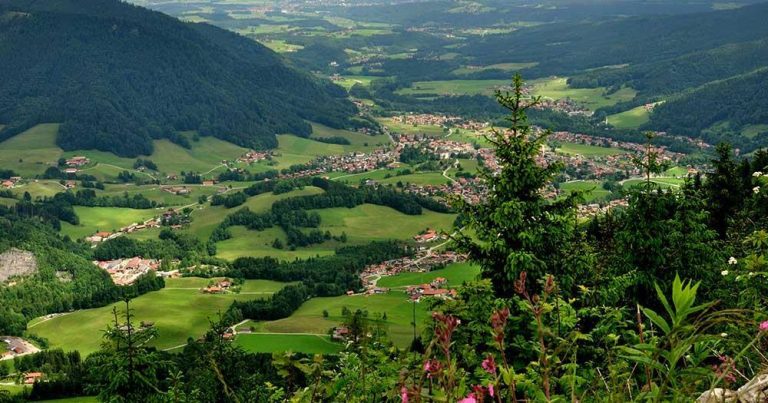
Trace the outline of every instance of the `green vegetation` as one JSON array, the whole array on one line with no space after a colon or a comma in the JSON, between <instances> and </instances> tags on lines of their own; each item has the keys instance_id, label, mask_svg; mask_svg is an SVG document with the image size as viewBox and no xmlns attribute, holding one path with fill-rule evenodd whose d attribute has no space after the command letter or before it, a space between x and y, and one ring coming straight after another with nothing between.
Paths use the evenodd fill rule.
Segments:
<instances>
[{"instance_id":1,"label":"green vegetation","mask_svg":"<svg viewBox=\"0 0 768 403\"><path fill-rule=\"evenodd\" d=\"M414 82L411 87L396 91L401 95L423 96L446 95L492 95L495 89L506 87L510 84L509 80L450 80L446 81L426 81Z\"/></svg>"},{"instance_id":2,"label":"green vegetation","mask_svg":"<svg viewBox=\"0 0 768 403\"><path fill-rule=\"evenodd\" d=\"M11 169L24 177L28 177L43 173L48 166L54 165L61 154L61 149L54 143L59 124L40 124L18 135L0 143L0 165L5 169Z\"/></svg>"},{"instance_id":3,"label":"green vegetation","mask_svg":"<svg viewBox=\"0 0 768 403\"><path fill-rule=\"evenodd\" d=\"M580 155L587 157L614 155L623 153L622 150L615 148L595 146L586 144L570 143L562 143L557 151L567 154Z\"/></svg>"},{"instance_id":4,"label":"green vegetation","mask_svg":"<svg viewBox=\"0 0 768 403\"><path fill-rule=\"evenodd\" d=\"M189 337L197 337L203 335L210 326L209 320L216 320L216 315L224 312L233 300L247 300L261 298L268 295L240 294L223 294L211 295L201 293L197 287L199 283L189 279L168 279L166 289L148 293L132 300L131 307L136 317L144 321L153 322L159 333L158 338L151 341L151 345L164 349L172 348L184 344ZM124 303L118 303L104 307L78 311L31 324L29 329L30 333L46 338L52 348L62 348L66 350L77 350L86 355L98 350L101 344L103 331L112 319L112 308L124 309ZM276 289L274 282L262 282L263 288L250 286L246 281L246 287L252 292L259 290L269 293Z\"/></svg>"},{"instance_id":5,"label":"green vegetation","mask_svg":"<svg viewBox=\"0 0 768 403\"><path fill-rule=\"evenodd\" d=\"M274 249L273 244L275 239L280 239L283 245L287 245L287 237L284 231L279 227L270 228L260 231L252 231L240 226L230 228L232 238L217 243L217 257L229 260L233 260L239 257L264 257L269 256L280 260L289 261L297 258L302 259L333 254L335 249L332 242L326 242L322 244L293 249Z\"/></svg>"},{"instance_id":6,"label":"green vegetation","mask_svg":"<svg viewBox=\"0 0 768 403\"><path fill-rule=\"evenodd\" d=\"M74 208L76 213L80 219L80 224L76 226L68 223L62 223L62 234L70 236L74 239L78 239L92 235L96 232L100 231L113 232L134 223L141 223L151 218L159 216L162 210L150 209L137 209L106 207L91 207L75 206Z\"/></svg>"},{"instance_id":7,"label":"green vegetation","mask_svg":"<svg viewBox=\"0 0 768 403\"><path fill-rule=\"evenodd\" d=\"M571 182L560 183L560 189L565 192L578 191L585 191L584 195L585 201L589 203L598 200L602 199L611 193L607 190L603 189L601 181L571 181Z\"/></svg>"},{"instance_id":8,"label":"green vegetation","mask_svg":"<svg viewBox=\"0 0 768 403\"><path fill-rule=\"evenodd\" d=\"M458 75L466 75L471 74L476 72L480 72L488 70L500 70L508 72L513 72L529 68L534 67L539 64L536 62L531 62L527 63L501 63L484 66L474 67L463 67L455 70L451 73Z\"/></svg>"},{"instance_id":9,"label":"green vegetation","mask_svg":"<svg viewBox=\"0 0 768 403\"><path fill-rule=\"evenodd\" d=\"M531 82L533 94L556 100L568 98L593 110L603 107L613 105L620 102L626 102L631 100L636 96L636 91L630 88L622 88L612 93L607 93L606 88L571 88L568 84L568 78L554 77L552 78L538 80Z\"/></svg>"},{"instance_id":10,"label":"green vegetation","mask_svg":"<svg viewBox=\"0 0 768 403\"><path fill-rule=\"evenodd\" d=\"M429 283L434 279L438 277L442 277L448 279L448 286L453 288L458 287L467 282L476 280L480 273L478 266L471 263L462 262L464 263L454 263L449 265L444 268L427 272L407 273L403 273L392 276L383 277L377 282L377 286L389 288L403 288L408 286Z\"/></svg>"},{"instance_id":11,"label":"green vegetation","mask_svg":"<svg viewBox=\"0 0 768 403\"><path fill-rule=\"evenodd\" d=\"M634 129L638 128L650 120L650 115L648 109L642 105L626 111L607 116L607 122L614 127L621 129Z\"/></svg>"},{"instance_id":12,"label":"green vegetation","mask_svg":"<svg viewBox=\"0 0 768 403\"><path fill-rule=\"evenodd\" d=\"M393 342L402 347L408 346L414 336L411 324L413 313L413 305L404 292L393 291L387 294L367 296L347 296L314 298L306 302L288 318L275 321L260 323L259 329L267 332L282 333L303 333L326 334L330 328L344 321L341 311L345 307L352 311L359 309L368 311L368 317L373 319L376 314L382 315L386 313L387 319L384 323ZM416 322L421 329L427 314L427 308L425 303L416 303ZM323 317L323 310L329 313L328 317Z\"/></svg>"},{"instance_id":13,"label":"green vegetation","mask_svg":"<svg viewBox=\"0 0 768 403\"><path fill-rule=\"evenodd\" d=\"M334 208L319 210L314 210L321 216L321 223L319 228L322 232L327 230L336 235L346 232L351 243L360 242L367 242L376 240L397 239L406 240L428 228L449 231L455 218L453 214L436 213L425 209L421 215L406 215L388 207L367 204L351 208Z\"/></svg>"},{"instance_id":14,"label":"green vegetation","mask_svg":"<svg viewBox=\"0 0 768 403\"><path fill-rule=\"evenodd\" d=\"M300 352L310 354L332 354L337 353L342 350L342 345L331 341L329 336L323 335L283 334L253 333L247 334L239 334L235 340L235 344L250 352L268 353L289 351Z\"/></svg>"}]
</instances>

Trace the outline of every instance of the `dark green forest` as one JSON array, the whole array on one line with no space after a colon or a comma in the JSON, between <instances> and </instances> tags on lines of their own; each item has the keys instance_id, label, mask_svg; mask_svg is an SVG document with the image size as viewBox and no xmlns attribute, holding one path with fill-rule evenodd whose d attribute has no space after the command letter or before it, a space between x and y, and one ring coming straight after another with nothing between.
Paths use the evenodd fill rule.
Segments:
<instances>
[{"instance_id":1,"label":"dark green forest","mask_svg":"<svg viewBox=\"0 0 768 403\"><path fill-rule=\"evenodd\" d=\"M278 55L255 42L207 24L187 24L162 14L114 0L36 2L19 0L5 0L0 3L0 86L0 121L8 126L0 133L0 139L5 139L42 122L62 122L57 143L66 150L98 149L124 156L149 155L152 151L151 139L168 138L184 144L177 131L196 130L202 135L217 137L245 147L266 148L277 146L275 133L311 134L307 119L338 128L351 125L349 118L355 111L342 89L292 68Z\"/></svg>"}]
</instances>

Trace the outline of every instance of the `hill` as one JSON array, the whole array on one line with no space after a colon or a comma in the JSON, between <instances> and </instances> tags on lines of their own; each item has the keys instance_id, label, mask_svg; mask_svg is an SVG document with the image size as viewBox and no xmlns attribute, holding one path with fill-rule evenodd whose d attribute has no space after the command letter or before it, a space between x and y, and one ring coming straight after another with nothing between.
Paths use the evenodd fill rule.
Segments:
<instances>
[{"instance_id":1,"label":"hill","mask_svg":"<svg viewBox=\"0 0 768 403\"><path fill-rule=\"evenodd\" d=\"M312 129L305 119L338 128L348 125L348 117L355 112L355 107L344 99L345 91L329 82L322 82L287 65L281 57L265 47L238 35L209 25L184 23L168 16L114 0L59 0L44 2L21 0L0 0L0 77L0 120L5 126L0 133L0 139L6 139L39 123L61 122L57 144L66 150L99 149L126 157L152 154L152 139L167 138L184 145L187 140L176 131L197 130L202 136L214 136L245 147L261 148L277 146L275 133L291 133L308 136Z\"/></svg>"}]
</instances>

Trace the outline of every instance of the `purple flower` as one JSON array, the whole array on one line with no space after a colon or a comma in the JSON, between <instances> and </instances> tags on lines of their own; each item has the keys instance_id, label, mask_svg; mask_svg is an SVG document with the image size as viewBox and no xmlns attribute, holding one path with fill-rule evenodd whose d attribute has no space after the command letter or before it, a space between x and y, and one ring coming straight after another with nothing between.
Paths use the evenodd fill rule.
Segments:
<instances>
[{"instance_id":1,"label":"purple flower","mask_svg":"<svg viewBox=\"0 0 768 403\"><path fill-rule=\"evenodd\" d=\"M483 369L490 374L493 375L496 373L496 365L495 360L493 356L489 354L488 356L481 364Z\"/></svg>"},{"instance_id":2,"label":"purple flower","mask_svg":"<svg viewBox=\"0 0 768 403\"><path fill-rule=\"evenodd\" d=\"M759 328L760 331L768 331L768 321L764 321L760 323Z\"/></svg>"}]
</instances>

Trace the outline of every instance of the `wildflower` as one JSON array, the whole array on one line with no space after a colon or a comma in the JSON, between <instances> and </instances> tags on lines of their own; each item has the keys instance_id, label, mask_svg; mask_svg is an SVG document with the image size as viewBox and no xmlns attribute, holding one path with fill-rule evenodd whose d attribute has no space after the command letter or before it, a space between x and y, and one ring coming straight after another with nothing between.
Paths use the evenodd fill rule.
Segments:
<instances>
[{"instance_id":1,"label":"wildflower","mask_svg":"<svg viewBox=\"0 0 768 403\"><path fill-rule=\"evenodd\" d=\"M477 400L474 393L471 393L464 398L458 401L458 403L477 403Z\"/></svg>"},{"instance_id":2,"label":"wildflower","mask_svg":"<svg viewBox=\"0 0 768 403\"><path fill-rule=\"evenodd\" d=\"M749 277L753 277L755 274L754 272L749 272L748 275Z\"/></svg>"},{"instance_id":3,"label":"wildflower","mask_svg":"<svg viewBox=\"0 0 768 403\"><path fill-rule=\"evenodd\" d=\"M722 272L721 270L721 275L723 276L727 276L729 273L729 271L727 270L723 270Z\"/></svg>"},{"instance_id":4,"label":"wildflower","mask_svg":"<svg viewBox=\"0 0 768 403\"><path fill-rule=\"evenodd\" d=\"M439 361L433 359L431 360L427 360L424 364L424 371L427 372L427 377L431 379L433 375L437 374L442 370L441 365Z\"/></svg>"},{"instance_id":5,"label":"wildflower","mask_svg":"<svg viewBox=\"0 0 768 403\"><path fill-rule=\"evenodd\" d=\"M729 337L728 336L728 334L724 332L719 335L723 338Z\"/></svg>"},{"instance_id":6,"label":"wildflower","mask_svg":"<svg viewBox=\"0 0 768 403\"><path fill-rule=\"evenodd\" d=\"M764 332L767 331L768 331L768 320L766 321L761 322L759 326L759 330Z\"/></svg>"},{"instance_id":7,"label":"wildflower","mask_svg":"<svg viewBox=\"0 0 768 403\"><path fill-rule=\"evenodd\" d=\"M736 258L732 256L731 256L728 261L728 264L731 265L736 265L738 262Z\"/></svg>"},{"instance_id":8,"label":"wildflower","mask_svg":"<svg viewBox=\"0 0 768 403\"><path fill-rule=\"evenodd\" d=\"M756 186L752 189L754 194L759 194L760 192L760 187L758 186Z\"/></svg>"},{"instance_id":9,"label":"wildflower","mask_svg":"<svg viewBox=\"0 0 768 403\"><path fill-rule=\"evenodd\" d=\"M761 171L757 171L753 173L752 176L758 178L764 175L763 174Z\"/></svg>"},{"instance_id":10,"label":"wildflower","mask_svg":"<svg viewBox=\"0 0 768 403\"><path fill-rule=\"evenodd\" d=\"M494 387L492 383L491 382L488 386L488 392L491 397L494 397L495 395Z\"/></svg>"},{"instance_id":11,"label":"wildflower","mask_svg":"<svg viewBox=\"0 0 768 403\"><path fill-rule=\"evenodd\" d=\"M408 403L409 401L408 391L406 387L404 385L401 389L401 403Z\"/></svg>"},{"instance_id":12,"label":"wildflower","mask_svg":"<svg viewBox=\"0 0 768 403\"><path fill-rule=\"evenodd\" d=\"M487 358L482 362L482 368L487 372L492 375L496 373L496 365L495 360L493 356L489 354Z\"/></svg>"}]
</instances>

